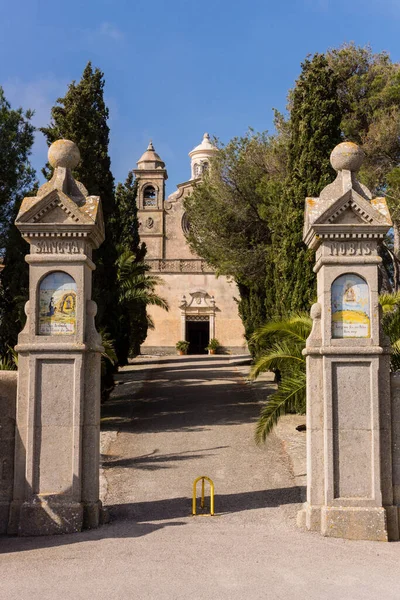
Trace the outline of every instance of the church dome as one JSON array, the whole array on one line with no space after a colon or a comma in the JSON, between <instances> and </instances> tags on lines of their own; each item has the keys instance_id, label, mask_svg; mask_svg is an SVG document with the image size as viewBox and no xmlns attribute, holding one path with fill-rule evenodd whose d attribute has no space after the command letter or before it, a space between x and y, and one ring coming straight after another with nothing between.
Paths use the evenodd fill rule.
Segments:
<instances>
[{"instance_id":1,"label":"church dome","mask_svg":"<svg viewBox=\"0 0 400 600\"><path fill-rule=\"evenodd\" d=\"M205 132L202 142L192 150L188 153L191 159L191 179L195 179L202 176L200 175L209 168L209 160L214 154L217 150L216 146L211 142L209 134Z\"/></svg>"},{"instance_id":2,"label":"church dome","mask_svg":"<svg viewBox=\"0 0 400 600\"><path fill-rule=\"evenodd\" d=\"M139 169L148 169L165 168L165 164L160 157L155 151L152 142L150 141L148 146L146 150L137 163Z\"/></svg>"},{"instance_id":3,"label":"church dome","mask_svg":"<svg viewBox=\"0 0 400 600\"><path fill-rule=\"evenodd\" d=\"M210 140L210 135L206 132L203 137L202 142L193 149L189 154L190 157L200 152L203 153L207 153L211 152L211 154L217 150L217 149L212 143Z\"/></svg>"}]
</instances>

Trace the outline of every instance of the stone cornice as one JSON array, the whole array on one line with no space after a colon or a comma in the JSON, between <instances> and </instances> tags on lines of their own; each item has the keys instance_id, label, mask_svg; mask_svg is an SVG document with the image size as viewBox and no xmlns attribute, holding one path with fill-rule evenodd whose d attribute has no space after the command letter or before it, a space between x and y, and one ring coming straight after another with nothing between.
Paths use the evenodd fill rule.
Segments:
<instances>
[{"instance_id":1,"label":"stone cornice","mask_svg":"<svg viewBox=\"0 0 400 600\"><path fill-rule=\"evenodd\" d=\"M373 346L326 346L312 347L303 348L302 354L305 356L317 355L328 356L340 356L344 355L348 356L352 355L357 357L358 360L360 356L391 354L393 350L389 347Z\"/></svg>"},{"instance_id":2,"label":"stone cornice","mask_svg":"<svg viewBox=\"0 0 400 600\"><path fill-rule=\"evenodd\" d=\"M142 169L134 169L133 172L138 180L141 180L148 176L153 176L153 177L162 175L165 180L169 179L168 178L167 170L164 168L147 168Z\"/></svg>"},{"instance_id":3,"label":"stone cornice","mask_svg":"<svg viewBox=\"0 0 400 600\"><path fill-rule=\"evenodd\" d=\"M390 225L348 224L340 224L322 223L316 224L310 226L303 239L305 244L312 249L317 249L320 244L323 240L338 241L365 240L382 240L390 228Z\"/></svg>"},{"instance_id":4,"label":"stone cornice","mask_svg":"<svg viewBox=\"0 0 400 600\"><path fill-rule=\"evenodd\" d=\"M379 256L362 256L351 255L347 256L341 256L340 259L342 264L351 265L358 265L365 264L374 265L372 264L380 265L382 262L382 258ZM338 256L322 256L316 263L313 269L314 273L318 273L322 266L330 264L334 265L338 263Z\"/></svg>"},{"instance_id":5,"label":"stone cornice","mask_svg":"<svg viewBox=\"0 0 400 600\"><path fill-rule=\"evenodd\" d=\"M25 223L19 222L17 225L24 239L29 242L31 239L56 238L84 238L91 242L94 248L99 246L104 239L104 234L97 225L93 224L50 223Z\"/></svg>"},{"instance_id":6,"label":"stone cornice","mask_svg":"<svg viewBox=\"0 0 400 600\"><path fill-rule=\"evenodd\" d=\"M15 347L15 351L19 353L39 353L43 354L50 353L58 352L63 353L80 353L89 351L96 352L104 352L103 346L99 345L95 346L90 344L69 342L70 343L58 342L33 342L31 343L20 343Z\"/></svg>"},{"instance_id":7,"label":"stone cornice","mask_svg":"<svg viewBox=\"0 0 400 600\"><path fill-rule=\"evenodd\" d=\"M198 259L149 259L145 262L150 265L152 271L163 273L201 273L214 274L215 272L204 260Z\"/></svg>"},{"instance_id":8,"label":"stone cornice","mask_svg":"<svg viewBox=\"0 0 400 600\"><path fill-rule=\"evenodd\" d=\"M53 263L72 264L85 263L92 270L96 269L94 262L85 254L78 253L69 255L65 254L58 254L50 253L44 254L38 253L40 254L28 254L25 259L28 264L45 264L50 262Z\"/></svg>"}]
</instances>

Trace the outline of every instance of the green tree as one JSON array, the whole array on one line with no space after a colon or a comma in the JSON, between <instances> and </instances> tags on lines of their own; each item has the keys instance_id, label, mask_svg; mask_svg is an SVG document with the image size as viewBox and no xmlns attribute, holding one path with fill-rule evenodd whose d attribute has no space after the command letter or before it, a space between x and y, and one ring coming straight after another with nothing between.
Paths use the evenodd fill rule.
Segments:
<instances>
[{"instance_id":1,"label":"green tree","mask_svg":"<svg viewBox=\"0 0 400 600\"><path fill-rule=\"evenodd\" d=\"M119 337L120 332L118 306L117 272L116 265L117 255L116 214L114 182L108 150L109 142L109 128L107 123L109 112L104 101L104 75L98 68L93 69L90 61L85 68L80 81L71 83L65 96L57 100L57 104L51 109L51 124L42 130L49 145L60 138L69 139L76 143L80 151L81 161L73 173L74 177L83 183L91 195L100 195L105 224L105 240L93 257L96 264L93 282L93 296L98 306L97 325L106 330L114 342L118 358L122 363L126 361L123 350L124 346ZM44 172L49 176L49 166Z\"/></svg>"},{"instance_id":2,"label":"green tree","mask_svg":"<svg viewBox=\"0 0 400 600\"><path fill-rule=\"evenodd\" d=\"M250 377L255 380L261 373L267 371L279 371L280 379L277 391L269 397L261 411L256 430L256 439L257 443L263 442L276 424L280 417L288 413L304 413L306 408L306 363L302 351L305 346L307 338L310 334L312 326L311 317L306 313L298 313L282 319L273 320L258 329L253 335L253 341L264 350L253 366Z\"/></svg>"},{"instance_id":3,"label":"green tree","mask_svg":"<svg viewBox=\"0 0 400 600\"><path fill-rule=\"evenodd\" d=\"M382 310L382 324L384 332L388 336L392 348L391 361L391 370L396 371L400 370L400 292L396 292L392 293L385 293L381 294L379 299Z\"/></svg>"},{"instance_id":4,"label":"green tree","mask_svg":"<svg viewBox=\"0 0 400 600\"><path fill-rule=\"evenodd\" d=\"M387 52L373 53L370 47L359 47L351 43L329 51L326 55L329 64L336 75L341 116L341 128L345 137L363 146L367 158L360 173L367 185L376 193L386 188L386 174L399 165L400 155L399 122L400 118L400 64L392 62Z\"/></svg>"},{"instance_id":5,"label":"green tree","mask_svg":"<svg viewBox=\"0 0 400 600\"><path fill-rule=\"evenodd\" d=\"M304 414L306 409L306 362L302 352L306 345L306 341L311 332L312 326L312 318L304 312L273 320L259 328L253 335L254 343L263 349L251 371L250 378L255 379L262 373L268 371L279 371L280 377L277 391L268 398L260 413L255 436L257 443L263 442L282 416L289 413L297 413ZM380 294L379 301L383 313L382 324L384 332L388 337L392 348L391 361L391 370L396 371L400 369L400 292Z\"/></svg>"},{"instance_id":6,"label":"green tree","mask_svg":"<svg viewBox=\"0 0 400 600\"><path fill-rule=\"evenodd\" d=\"M277 220L272 242L275 266L274 279L266 281L267 297L266 301L268 305L275 305L277 313L282 315L310 308L315 292L314 259L313 255L302 242L305 198L319 196L320 191L334 179L334 172L329 161L331 151L341 140L340 122L341 116L338 99L336 78L324 55L316 54L302 63L302 71L290 96L290 135L288 155L288 172L285 184L284 201L281 205L281 218Z\"/></svg>"},{"instance_id":7,"label":"green tree","mask_svg":"<svg viewBox=\"0 0 400 600\"><path fill-rule=\"evenodd\" d=\"M144 261L146 250L145 244L140 242L138 217L137 216L137 183L131 170L124 184L119 183L116 189L117 231L118 244L117 275L119 284L127 285L127 279L130 279L131 289L134 282L139 285L138 274L145 274ZM120 329L119 337L123 346L123 356L139 354L141 345L147 337L148 322L145 302L126 298L125 290L120 290L119 302L120 306L120 319L119 323Z\"/></svg>"},{"instance_id":8,"label":"green tree","mask_svg":"<svg viewBox=\"0 0 400 600\"><path fill-rule=\"evenodd\" d=\"M137 182L134 178L133 171L130 171L124 184L120 183L117 185L115 197L116 201L118 242L123 248L136 254L139 260L143 259L146 253L145 244L140 242L137 202Z\"/></svg>"},{"instance_id":9,"label":"green tree","mask_svg":"<svg viewBox=\"0 0 400 600\"><path fill-rule=\"evenodd\" d=\"M329 161L330 152L341 139L340 123L341 119L336 78L324 55L317 54L302 63L302 71L294 89L289 96L290 119L286 120L277 112L275 116L276 135L256 134L250 131L244 138L235 138L225 146L221 146L212 163L210 172L186 200L185 205L191 224L189 242L192 248L220 273L233 277L238 284L241 298L239 309L248 338L262 320L308 308L314 295L315 278L313 272L314 258L302 242L304 204L306 196L319 196L320 190L333 180L334 174Z\"/></svg>"},{"instance_id":10,"label":"green tree","mask_svg":"<svg viewBox=\"0 0 400 600\"><path fill-rule=\"evenodd\" d=\"M225 146L219 143L219 150L211 162L211 169L194 188L193 193L183 202L191 224L188 240L192 250L202 257L216 269L217 274L232 277L238 285L240 295L239 310L245 327L247 338L266 318L264 302L266 270L270 264L266 257L267 249L271 239L271 225L274 221L285 172L285 146L279 137L270 136L266 133L255 133L250 131L243 137L234 138Z\"/></svg>"},{"instance_id":11,"label":"green tree","mask_svg":"<svg viewBox=\"0 0 400 600\"><path fill-rule=\"evenodd\" d=\"M163 283L161 279L151 273L149 265L142 260L138 260L136 254L128 250L121 250L117 261L118 275L119 299L123 314L126 315L125 326L126 324L126 342L128 346L128 354L138 354L141 345L146 338L148 327L153 327L153 323L147 314L146 308L151 305L160 307L168 311L169 307L167 301L157 294L156 288Z\"/></svg>"},{"instance_id":12,"label":"green tree","mask_svg":"<svg viewBox=\"0 0 400 600\"><path fill-rule=\"evenodd\" d=\"M25 321L23 306L28 296L28 268L24 260L29 247L13 224L22 200L36 185L34 171L29 162L29 158L34 140L34 128L31 122L32 110L25 111L21 108L13 110L5 97L3 90L0 86L0 249L4 265L0 278L0 353L4 355L8 349L16 344L18 334L21 330Z\"/></svg>"},{"instance_id":13,"label":"green tree","mask_svg":"<svg viewBox=\"0 0 400 600\"><path fill-rule=\"evenodd\" d=\"M389 269L392 273L392 282L395 289L400 289L400 134L400 63L393 63L387 52L373 53L370 47L359 47L352 44L346 44L339 48L331 50L327 54L327 59L338 80L339 102L342 116L341 127L344 137L360 144L367 155L360 173L360 178L371 190L374 195L382 194L387 197L394 225L394 238L387 240L387 252L382 254L385 264L389 252L393 263Z\"/></svg>"}]
</instances>

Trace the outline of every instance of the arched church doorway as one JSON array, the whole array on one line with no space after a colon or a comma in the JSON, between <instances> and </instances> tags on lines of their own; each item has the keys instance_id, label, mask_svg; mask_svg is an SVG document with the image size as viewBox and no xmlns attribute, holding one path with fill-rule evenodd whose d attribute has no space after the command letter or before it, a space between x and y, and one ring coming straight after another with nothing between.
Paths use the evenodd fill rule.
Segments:
<instances>
[{"instance_id":1,"label":"arched church doorway","mask_svg":"<svg viewBox=\"0 0 400 600\"><path fill-rule=\"evenodd\" d=\"M186 340L189 341L189 345L188 354L207 354L207 350L206 348L210 340L210 325L208 315L194 319L189 317L186 321Z\"/></svg>"},{"instance_id":2,"label":"arched church doorway","mask_svg":"<svg viewBox=\"0 0 400 600\"><path fill-rule=\"evenodd\" d=\"M189 293L190 297L188 302L185 295L182 298L180 306L181 312L181 330L182 338L189 342L188 354L208 354L206 349L211 339L215 337L215 325L216 313L220 311L216 306L214 296L210 296L205 290L197 290Z\"/></svg>"}]
</instances>

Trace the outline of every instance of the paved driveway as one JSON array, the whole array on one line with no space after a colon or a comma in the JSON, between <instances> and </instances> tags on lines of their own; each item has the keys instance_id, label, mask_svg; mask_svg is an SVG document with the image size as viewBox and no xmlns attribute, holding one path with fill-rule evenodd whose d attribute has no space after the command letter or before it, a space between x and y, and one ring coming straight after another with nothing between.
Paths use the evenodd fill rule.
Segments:
<instances>
[{"instance_id":1,"label":"paved driveway","mask_svg":"<svg viewBox=\"0 0 400 600\"><path fill-rule=\"evenodd\" d=\"M115 394L105 408L103 424L109 444L105 458L105 503L110 507L111 523L98 530L75 535L30 539L0 538L0 600L86 599L106 600L199 600L207 597L219 600L298 599L321 600L398 599L400 595L400 545L328 539L298 530L295 521L301 495L283 441L274 434L270 436L265 447L259 448L253 442L254 426L259 410L258 398L245 383L234 363L227 357L174 357L155 360L145 358L121 372ZM191 486L195 477L203 474L213 478L216 488L216 517L191 517Z\"/></svg>"}]
</instances>

